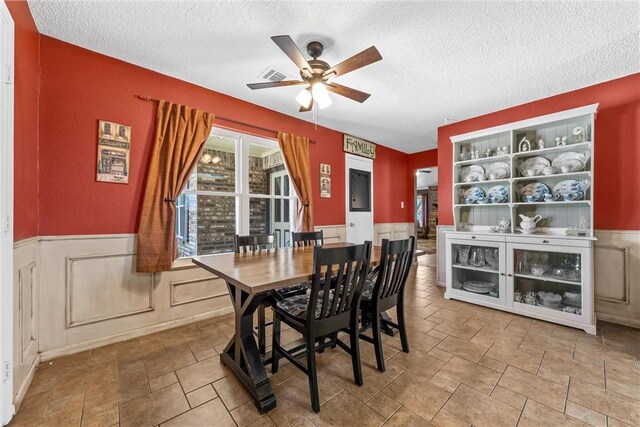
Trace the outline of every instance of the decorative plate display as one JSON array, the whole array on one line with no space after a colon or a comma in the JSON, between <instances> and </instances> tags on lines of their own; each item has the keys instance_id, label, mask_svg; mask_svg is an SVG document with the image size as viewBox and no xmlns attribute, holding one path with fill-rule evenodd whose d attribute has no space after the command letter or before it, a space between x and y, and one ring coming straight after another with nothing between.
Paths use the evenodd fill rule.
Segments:
<instances>
[{"instance_id":1,"label":"decorative plate display","mask_svg":"<svg viewBox=\"0 0 640 427\"><path fill-rule=\"evenodd\" d=\"M486 294L490 292L495 285L492 283L472 280L468 280L463 283L462 288L467 291L475 293Z\"/></svg>"},{"instance_id":2,"label":"decorative plate display","mask_svg":"<svg viewBox=\"0 0 640 427\"><path fill-rule=\"evenodd\" d=\"M490 188L487 193L487 196L491 204L492 203L507 203L509 199L509 192L506 186L501 185L497 185Z\"/></svg>"},{"instance_id":3,"label":"decorative plate display","mask_svg":"<svg viewBox=\"0 0 640 427\"><path fill-rule=\"evenodd\" d=\"M551 166L549 160L543 157L538 156L525 159L518 162L518 169L523 177L531 177L536 176L543 175L543 170L547 167Z\"/></svg>"},{"instance_id":4,"label":"decorative plate display","mask_svg":"<svg viewBox=\"0 0 640 427\"><path fill-rule=\"evenodd\" d=\"M567 152L561 154L552 161L552 166L557 167L562 173L566 173L579 172L584 170L588 161L590 157L588 152L583 153L575 152Z\"/></svg>"},{"instance_id":5,"label":"decorative plate display","mask_svg":"<svg viewBox=\"0 0 640 427\"><path fill-rule=\"evenodd\" d=\"M546 194L550 194L550 189L544 184L535 182L522 186L518 187L520 192L522 201L527 202L537 202L544 201Z\"/></svg>"},{"instance_id":6,"label":"decorative plate display","mask_svg":"<svg viewBox=\"0 0 640 427\"><path fill-rule=\"evenodd\" d=\"M472 187L462 191L462 198L465 204L472 204L478 201L478 199L484 199L485 194L483 190L478 187Z\"/></svg>"},{"instance_id":7,"label":"decorative plate display","mask_svg":"<svg viewBox=\"0 0 640 427\"><path fill-rule=\"evenodd\" d=\"M460 177L463 182L474 182L484 180L484 176L485 172L483 167L479 165L472 165L467 167L462 168L460 172Z\"/></svg>"},{"instance_id":8,"label":"decorative plate display","mask_svg":"<svg viewBox=\"0 0 640 427\"><path fill-rule=\"evenodd\" d=\"M584 200L586 192L590 184L590 180L565 180L555 185L553 189L553 195L556 200L572 201L577 200Z\"/></svg>"},{"instance_id":9,"label":"decorative plate display","mask_svg":"<svg viewBox=\"0 0 640 427\"><path fill-rule=\"evenodd\" d=\"M509 163L505 162L496 162L488 165L485 170L486 171L485 175L487 179L492 180L508 178L510 174L510 168Z\"/></svg>"}]
</instances>

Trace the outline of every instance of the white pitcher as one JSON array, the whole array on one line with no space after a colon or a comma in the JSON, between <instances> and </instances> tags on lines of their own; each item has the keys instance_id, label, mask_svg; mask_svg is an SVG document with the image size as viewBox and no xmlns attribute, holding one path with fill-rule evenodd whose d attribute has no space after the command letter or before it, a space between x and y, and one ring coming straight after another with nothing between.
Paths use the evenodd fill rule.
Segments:
<instances>
[{"instance_id":1,"label":"white pitcher","mask_svg":"<svg viewBox=\"0 0 640 427\"><path fill-rule=\"evenodd\" d=\"M521 228L525 230L530 230L535 228L538 221L542 219L541 215L537 215L532 218L521 214L519 215L522 220L520 224Z\"/></svg>"}]
</instances>

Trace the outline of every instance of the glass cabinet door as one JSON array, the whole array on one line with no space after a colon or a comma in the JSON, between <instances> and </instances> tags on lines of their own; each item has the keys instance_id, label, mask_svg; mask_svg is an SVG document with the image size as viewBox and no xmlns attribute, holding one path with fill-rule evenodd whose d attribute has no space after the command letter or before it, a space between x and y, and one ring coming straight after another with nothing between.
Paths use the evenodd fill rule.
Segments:
<instances>
[{"instance_id":1,"label":"glass cabinet door","mask_svg":"<svg viewBox=\"0 0 640 427\"><path fill-rule=\"evenodd\" d=\"M583 297L585 271L585 260L580 248L558 247L549 248L530 245L524 245L510 244L508 264L513 267L508 276L509 297L515 307L530 310L536 310L547 315L559 316L569 318L583 315L583 305L586 300Z\"/></svg>"},{"instance_id":2,"label":"glass cabinet door","mask_svg":"<svg viewBox=\"0 0 640 427\"><path fill-rule=\"evenodd\" d=\"M451 265L450 271L451 275L451 292L464 297L482 300L498 304L505 300L504 291L504 261L505 243L463 240L450 240L449 246Z\"/></svg>"}]
</instances>

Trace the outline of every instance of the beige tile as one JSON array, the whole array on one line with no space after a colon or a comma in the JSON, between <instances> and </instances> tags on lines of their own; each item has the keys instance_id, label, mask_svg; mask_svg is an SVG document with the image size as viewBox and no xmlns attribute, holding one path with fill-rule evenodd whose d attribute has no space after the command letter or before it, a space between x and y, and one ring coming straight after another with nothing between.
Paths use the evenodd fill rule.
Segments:
<instances>
[{"instance_id":1,"label":"beige tile","mask_svg":"<svg viewBox=\"0 0 640 427\"><path fill-rule=\"evenodd\" d=\"M442 332L436 331L437 330L432 330L427 333L427 335L428 335L438 339L441 340L445 339L448 335Z\"/></svg>"},{"instance_id":2,"label":"beige tile","mask_svg":"<svg viewBox=\"0 0 640 427\"><path fill-rule=\"evenodd\" d=\"M437 347L439 349L458 356L472 362L476 363L480 360L487 350L485 347L454 337L449 336L440 343Z\"/></svg>"},{"instance_id":3,"label":"beige tile","mask_svg":"<svg viewBox=\"0 0 640 427\"><path fill-rule=\"evenodd\" d=\"M640 401L640 372L636 369L629 369L605 362L606 370L606 388Z\"/></svg>"},{"instance_id":4,"label":"beige tile","mask_svg":"<svg viewBox=\"0 0 640 427\"><path fill-rule=\"evenodd\" d=\"M388 396L422 417L427 420L431 420L451 395L452 394L443 389L429 383L420 378L405 372L388 385L383 391Z\"/></svg>"},{"instance_id":5,"label":"beige tile","mask_svg":"<svg viewBox=\"0 0 640 427\"><path fill-rule=\"evenodd\" d=\"M251 397L242 384L233 374L229 376L221 379L213 383L215 390L222 400L227 409L232 410L252 399Z\"/></svg>"},{"instance_id":6,"label":"beige tile","mask_svg":"<svg viewBox=\"0 0 640 427\"><path fill-rule=\"evenodd\" d=\"M249 427L277 427L275 423L270 419L268 415L264 415L252 422L247 426ZM313 427L315 426L309 419L310 426ZM300 425L300 427L303 427L303 425Z\"/></svg>"},{"instance_id":7,"label":"beige tile","mask_svg":"<svg viewBox=\"0 0 640 427\"><path fill-rule=\"evenodd\" d=\"M628 424L618 420L612 417L607 417L607 426L610 427L635 427Z\"/></svg>"},{"instance_id":8,"label":"beige tile","mask_svg":"<svg viewBox=\"0 0 640 427\"><path fill-rule=\"evenodd\" d=\"M493 397L515 408L515 409L522 410L526 401L526 397L514 392L499 385L496 386L491 393L491 397Z\"/></svg>"},{"instance_id":9,"label":"beige tile","mask_svg":"<svg viewBox=\"0 0 640 427\"><path fill-rule=\"evenodd\" d=\"M260 418L262 416L257 409L253 400L250 400L236 408L231 411L231 415L234 420L239 427L243 427L248 425Z\"/></svg>"},{"instance_id":10,"label":"beige tile","mask_svg":"<svg viewBox=\"0 0 640 427\"><path fill-rule=\"evenodd\" d=\"M500 379L499 384L501 386L559 411L563 413L567 391L567 387L544 378L535 375L509 365Z\"/></svg>"},{"instance_id":11,"label":"beige tile","mask_svg":"<svg viewBox=\"0 0 640 427\"><path fill-rule=\"evenodd\" d=\"M453 394L443 408L460 418L476 426L515 426L521 412L500 401L462 384Z\"/></svg>"},{"instance_id":12,"label":"beige tile","mask_svg":"<svg viewBox=\"0 0 640 427\"><path fill-rule=\"evenodd\" d=\"M212 357L218 355L218 353L215 349L215 348L211 347L194 353L195 358L199 361L203 361L204 360Z\"/></svg>"},{"instance_id":13,"label":"beige tile","mask_svg":"<svg viewBox=\"0 0 640 427\"><path fill-rule=\"evenodd\" d=\"M401 368L406 370L417 376L429 378L444 365L443 361L424 353L415 351L408 353L400 352L398 353L390 359L390 363L394 363Z\"/></svg>"},{"instance_id":14,"label":"beige tile","mask_svg":"<svg viewBox=\"0 0 640 427\"><path fill-rule=\"evenodd\" d=\"M185 426L194 427L210 427L213 423L217 427L236 427L235 423L225 408L220 399L215 399L206 403L180 415L163 424L162 427L181 427Z\"/></svg>"},{"instance_id":15,"label":"beige tile","mask_svg":"<svg viewBox=\"0 0 640 427\"><path fill-rule=\"evenodd\" d=\"M631 353L614 348L607 347L603 345L589 341L577 340L575 348L574 359L575 359L581 362L586 362L603 366L605 361L610 364L627 369L636 369L635 358Z\"/></svg>"},{"instance_id":16,"label":"beige tile","mask_svg":"<svg viewBox=\"0 0 640 427\"><path fill-rule=\"evenodd\" d=\"M532 373L536 372L542 359L542 355L535 355L519 350L514 350L495 344L494 344L485 355L488 357L519 368Z\"/></svg>"},{"instance_id":17,"label":"beige tile","mask_svg":"<svg viewBox=\"0 0 640 427\"><path fill-rule=\"evenodd\" d=\"M352 423L357 419L359 424L369 426L380 426L387 420L355 397L347 392L344 391L323 404L319 413L311 413L308 417L316 426L344 426Z\"/></svg>"},{"instance_id":18,"label":"beige tile","mask_svg":"<svg viewBox=\"0 0 640 427\"><path fill-rule=\"evenodd\" d=\"M468 341L478 332L479 328L464 325L454 322L446 320L434 328L436 330L461 339Z\"/></svg>"},{"instance_id":19,"label":"beige tile","mask_svg":"<svg viewBox=\"0 0 640 427\"><path fill-rule=\"evenodd\" d=\"M573 356L575 343L555 338L550 336L532 333L527 333L520 346L520 350L533 354L551 353L561 357L567 357L571 358Z\"/></svg>"},{"instance_id":20,"label":"beige tile","mask_svg":"<svg viewBox=\"0 0 640 427\"><path fill-rule=\"evenodd\" d=\"M207 386L202 387L191 392L186 394L187 399L191 408L198 406L207 401L212 400L218 396L216 392L210 384L205 385Z\"/></svg>"},{"instance_id":21,"label":"beige tile","mask_svg":"<svg viewBox=\"0 0 640 427\"><path fill-rule=\"evenodd\" d=\"M105 383L100 383L92 384L85 390L85 400L83 414L85 416L90 416L104 411L120 403L124 403L149 393L150 391L147 379L139 381L122 384L116 381Z\"/></svg>"},{"instance_id":22,"label":"beige tile","mask_svg":"<svg viewBox=\"0 0 640 427\"><path fill-rule=\"evenodd\" d=\"M155 378L159 376L184 367L196 363L196 359L187 346L183 346L154 355L145 360L146 369L149 379Z\"/></svg>"},{"instance_id":23,"label":"beige tile","mask_svg":"<svg viewBox=\"0 0 640 427\"><path fill-rule=\"evenodd\" d=\"M357 386L354 381L353 372L351 365L336 367L330 364L324 370L319 372L320 390L321 398L323 394L323 381L329 381L330 386L333 382L332 392L330 397L335 395L340 387L360 400L364 402L376 394L402 373L404 370L392 362L392 358L386 365L386 371L383 373L372 367L365 365L362 366L363 380L363 386Z\"/></svg>"},{"instance_id":24,"label":"beige tile","mask_svg":"<svg viewBox=\"0 0 640 427\"><path fill-rule=\"evenodd\" d=\"M445 375L480 391L487 394L490 394L501 375L495 371L468 361L457 356L453 356L439 371L439 374Z\"/></svg>"},{"instance_id":25,"label":"beige tile","mask_svg":"<svg viewBox=\"0 0 640 427\"><path fill-rule=\"evenodd\" d=\"M175 384L121 405L120 408L120 421L122 427L150 425L155 426L180 414L189 410L189 405L181 389L179 384Z\"/></svg>"},{"instance_id":26,"label":"beige tile","mask_svg":"<svg viewBox=\"0 0 640 427\"><path fill-rule=\"evenodd\" d=\"M448 361L453 356L452 354L437 347L430 350L427 354L435 358L444 362Z\"/></svg>"},{"instance_id":27,"label":"beige tile","mask_svg":"<svg viewBox=\"0 0 640 427\"><path fill-rule=\"evenodd\" d=\"M230 374L230 372L223 367L218 356L216 356L191 365L176 371L177 376L185 392L189 392L220 379Z\"/></svg>"},{"instance_id":28,"label":"beige tile","mask_svg":"<svg viewBox=\"0 0 640 427\"><path fill-rule=\"evenodd\" d=\"M606 415L617 419L632 425L638 425L640 422L640 405L638 401L615 392L603 389L577 379L572 379L569 388L568 400Z\"/></svg>"},{"instance_id":29,"label":"beige tile","mask_svg":"<svg viewBox=\"0 0 640 427\"><path fill-rule=\"evenodd\" d=\"M401 407L398 411L393 414L390 418L384 425L384 427L429 427L433 425L418 415L412 412L405 407Z\"/></svg>"},{"instance_id":30,"label":"beige tile","mask_svg":"<svg viewBox=\"0 0 640 427\"><path fill-rule=\"evenodd\" d=\"M277 399L277 406L268 413L269 417L279 426L289 426L299 421L312 411L311 406L308 382L297 377L293 377L273 389ZM327 400L320 393L320 402L322 403Z\"/></svg>"},{"instance_id":31,"label":"beige tile","mask_svg":"<svg viewBox=\"0 0 640 427\"><path fill-rule=\"evenodd\" d=\"M410 351L417 350L427 353L433 348L440 343L440 340L432 336L413 330L408 330L408 339ZM389 342L389 346L394 348L399 351L403 350L402 349L401 344L399 337L390 341Z\"/></svg>"},{"instance_id":32,"label":"beige tile","mask_svg":"<svg viewBox=\"0 0 640 427\"><path fill-rule=\"evenodd\" d=\"M544 420L544 425L557 426L578 427L589 426L581 421L563 414L563 413L555 410L537 402L532 400L528 400L522 413L518 426L521 427L540 427L542 420Z\"/></svg>"},{"instance_id":33,"label":"beige tile","mask_svg":"<svg viewBox=\"0 0 640 427\"><path fill-rule=\"evenodd\" d=\"M449 393L453 393L460 384L460 382L447 376L440 373L436 373L436 374L432 376L429 380L430 383L449 392Z\"/></svg>"},{"instance_id":34,"label":"beige tile","mask_svg":"<svg viewBox=\"0 0 640 427\"><path fill-rule=\"evenodd\" d=\"M471 427L470 423L460 418L443 408L436 415L431 421L434 426L439 427Z\"/></svg>"},{"instance_id":35,"label":"beige tile","mask_svg":"<svg viewBox=\"0 0 640 427\"><path fill-rule=\"evenodd\" d=\"M507 365L506 363L496 360L486 356L483 356L478 363L480 365L501 373L506 369Z\"/></svg>"},{"instance_id":36,"label":"beige tile","mask_svg":"<svg viewBox=\"0 0 640 427\"><path fill-rule=\"evenodd\" d=\"M603 414L597 412L573 402L568 401L565 408L565 413L570 416L574 418L582 421L592 426L597 427L606 427L606 416Z\"/></svg>"},{"instance_id":37,"label":"beige tile","mask_svg":"<svg viewBox=\"0 0 640 427\"><path fill-rule=\"evenodd\" d=\"M82 422L82 427L108 427L119 424L119 416L118 407L114 407L89 417L83 417Z\"/></svg>"},{"instance_id":38,"label":"beige tile","mask_svg":"<svg viewBox=\"0 0 640 427\"><path fill-rule=\"evenodd\" d=\"M513 331L505 331L493 328L489 326L485 326L474 335L470 342L486 347L490 347L492 344L496 343L508 348L517 349L523 341L526 332L517 330Z\"/></svg>"},{"instance_id":39,"label":"beige tile","mask_svg":"<svg viewBox=\"0 0 640 427\"><path fill-rule=\"evenodd\" d=\"M555 381L568 386L569 377L577 378L604 388L605 382L604 369L595 365L583 363L582 364L570 358L562 357L552 353L545 353L539 370L538 375Z\"/></svg>"},{"instance_id":40,"label":"beige tile","mask_svg":"<svg viewBox=\"0 0 640 427\"><path fill-rule=\"evenodd\" d=\"M465 312L461 312L453 311L443 308L442 308L433 314L433 315L444 319L458 323L463 324L471 318L471 314Z\"/></svg>"},{"instance_id":41,"label":"beige tile","mask_svg":"<svg viewBox=\"0 0 640 427\"><path fill-rule=\"evenodd\" d=\"M374 410L383 417L387 419L399 409L402 406L397 402L383 393L378 393L366 402L367 405Z\"/></svg>"},{"instance_id":42,"label":"beige tile","mask_svg":"<svg viewBox=\"0 0 640 427\"><path fill-rule=\"evenodd\" d=\"M152 392L157 390L178 382L178 380L174 372L170 372L168 373L152 379L149 381L149 385Z\"/></svg>"}]
</instances>

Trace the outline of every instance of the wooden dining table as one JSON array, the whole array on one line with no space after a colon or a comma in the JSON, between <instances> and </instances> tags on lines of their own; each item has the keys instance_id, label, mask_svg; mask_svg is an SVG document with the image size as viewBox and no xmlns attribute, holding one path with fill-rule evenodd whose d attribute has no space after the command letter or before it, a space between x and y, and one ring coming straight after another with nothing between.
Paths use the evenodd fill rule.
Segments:
<instances>
[{"instance_id":1,"label":"wooden dining table","mask_svg":"<svg viewBox=\"0 0 640 427\"><path fill-rule=\"evenodd\" d=\"M309 281L313 274L313 246L296 248L285 248L255 252L214 254L194 257L192 262L226 281L235 314L235 333L220 356L220 361L236 375L253 398L259 411L264 414L276 406L276 397L273 393L263 357L260 353L253 332L254 312L269 294L272 290ZM379 262L381 254L381 246L373 246L370 265L375 266ZM324 244L323 247L340 247L351 246L351 243ZM416 256L423 255L425 251L416 251Z\"/></svg>"}]
</instances>

